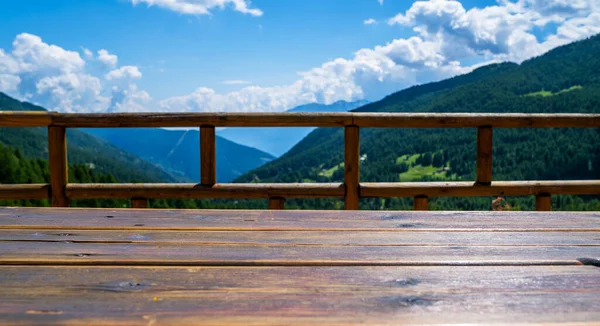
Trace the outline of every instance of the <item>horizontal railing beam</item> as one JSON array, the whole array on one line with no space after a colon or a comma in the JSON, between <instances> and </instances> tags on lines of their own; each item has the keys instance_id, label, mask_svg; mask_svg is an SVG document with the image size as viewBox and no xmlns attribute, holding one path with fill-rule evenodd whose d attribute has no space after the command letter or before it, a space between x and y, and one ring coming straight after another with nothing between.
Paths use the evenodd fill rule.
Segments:
<instances>
[{"instance_id":1,"label":"horizontal railing beam","mask_svg":"<svg viewBox=\"0 0 600 326\"><path fill-rule=\"evenodd\" d=\"M42 111L0 111L0 127L47 127L52 124L53 114L48 112Z\"/></svg>"},{"instance_id":2,"label":"horizontal railing beam","mask_svg":"<svg viewBox=\"0 0 600 326\"><path fill-rule=\"evenodd\" d=\"M45 127L52 125L68 128L107 128L130 127L197 127L203 125L222 127L336 127L353 126L372 128L474 128L484 126L495 128L600 128L600 114L532 114L510 113L115 113L93 114L75 114L48 112L40 112L0 111L0 127Z\"/></svg>"},{"instance_id":3,"label":"horizontal railing beam","mask_svg":"<svg viewBox=\"0 0 600 326\"><path fill-rule=\"evenodd\" d=\"M600 127L600 114L545 114L495 113L354 113L354 124L360 127L377 128L474 128L485 126L492 128L585 128Z\"/></svg>"},{"instance_id":4,"label":"horizontal railing beam","mask_svg":"<svg viewBox=\"0 0 600 326\"><path fill-rule=\"evenodd\" d=\"M50 190L50 184L0 184L0 200L40 200L49 199L51 195Z\"/></svg>"},{"instance_id":5,"label":"horizontal railing beam","mask_svg":"<svg viewBox=\"0 0 600 326\"><path fill-rule=\"evenodd\" d=\"M491 196L526 196L535 195L543 193L550 193L554 195L600 195L600 180L588 180L584 181L494 181L489 185L482 185L472 182L415 182L393 183L361 183L361 198L368 198L416 197L418 196L437 197L460 197Z\"/></svg>"},{"instance_id":6,"label":"horizontal railing beam","mask_svg":"<svg viewBox=\"0 0 600 326\"><path fill-rule=\"evenodd\" d=\"M66 186L66 194L69 199L83 199L170 198L234 198L238 199L249 198L343 198L345 191L342 183L317 183L309 184L305 183L277 184L217 184L213 186L204 186L196 184L81 184L71 183ZM487 186L477 184L473 182L414 182L392 183L360 183L360 198L425 197L462 197L485 196L534 196L542 194L563 195L600 195L600 180L579 180L577 181L495 181ZM46 184L0 184L0 200L35 199L48 199L50 195L50 186Z\"/></svg>"},{"instance_id":7,"label":"horizontal railing beam","mask_svg":"<svg viewBox=\"0 0 600 326\"><path fill-rule=\"evenodd\" d=\"M121 198L132 198L136 197L149 198L163 198L167 199L176 198L227 198L246 199L279 197L280 198L313 198L344 197L344 188L342 183L298 184L217 184L211 186L207 186L199 184L73 184L68 184L66 192L69 199Z\"/></svg>"},{"instance_id":8,"label":"horizontal railing beam","mask_svg":"<svg viewBox=\"0 0 600 326\"><path fill-rule=\"evenodd\" d=\"M69 127L102 128L131 127L196 127L206 125L221 127L341 127L351 124L353 116L349 113L122 113L118 114L62 114L54 116L54 125Z\"/></svg>"}]
</instances>

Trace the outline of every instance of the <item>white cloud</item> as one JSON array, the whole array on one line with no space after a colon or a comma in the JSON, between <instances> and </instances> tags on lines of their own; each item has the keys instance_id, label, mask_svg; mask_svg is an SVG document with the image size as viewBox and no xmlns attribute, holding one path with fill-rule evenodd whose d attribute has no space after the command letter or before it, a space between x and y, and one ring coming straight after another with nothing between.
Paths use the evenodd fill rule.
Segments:
<instances>
[{"instance_id":1,"label":"white cloud","mask_svg":"<svg viewBox=\"0 0 600 326\"><path fill-rule=\"evenodd\" d=\"M66 73L80 70L85 66L85 62L77 52L65 50L55 45L49 45L43 42L40 37L30 34L25 33L17 35L13 43L13 50L9 57L5 61L13 61L6 66L8 71L29 73L33 74L38 73ZM0 58L8 56L0 53Z\"/></svg>"},{"instance_id":2,"label":"white cloud","mask_svg":"<svg viewBox=\"0 0 600 326\"><path fill-rule=\"evenodd\" d=\"M114 110L134 108L139 108L136 103L147 104L148 94L138 89L130 80L141 78L141 73L137 67L127 66L112 71L107 74L112 81L108 83L88 71L86 67L86 62L78 52L64 49L58 46L45 43L39 36L24 33L16 36L10 53L0 48L0 91L5 92L12 96L39 104L48 109L65 112L105 112L109 107ZM105 64L111 65L116 64L116 57L103 49L99 54L99 60L105 59ZM88 59L93 60L93 53L85 48L81 48L83 55ZM121 93L115 92L110 88L116 84L123 84Z\"/></svg>"},{"instance_id":3,"label":"white cloud","mask_svg":"<svg viewBox=\"0 0 600 326\"><path fill-rule=\"evenodd\" d=\"M92 51L84 47L82 47L82 50L84 55L86 59L92 59L93 57L94 56Z\"/></svg>"},{"instance_id":4,"label":"white cloud","mask_svg":"<svg viewBox=\"0 0 600 326\"><path fill-rule=\"evenodd\" d=\"M430 54L427 50L435 48L436 44L430 44L420 49L414 48L422 45L416 40L397 40L385 46L361 50L356 53L353 59L338 58L306 72L299 73L300 79L291 85L276 87L263 87L253 86L244 88L238 91L220 94L209 88L201 87L191 94L167 99L159 103L160 110L169 111L192 111L207 112L211 111L272 112L282 111L305 103L316 102L329 104L339 100L356 100L366 98L379 98L399 89L418 83L450 76L467 71L456 62L447 62L438 56Z\"/></svg>"},{"instance_id":5,"label":"white cloud","mask_svg":"<svg viewBox=\"0 0 600 326\"><path fill-rule=\"evenodd\" d=\"M410 37L394 39L383 45L358 50L351 57L334 59L307 71L299 72L297 80L287 85L269 87L247 86L237 91L221 93L207 87L198 87L193 93L154 101L150 95L131 82L143 76L136 66L117 67L117 57L106 52L107 56L114 56L111 72L103 71L100 78L86 71L86 63L78 53L45 43L37 36L22 33L15 39L12 52L0 51L0 91L9 91L31 99L52 109L63 111L148 111L154 109L169 111L206 111L269 112L284 111L295 106L312 102L331 103L339 100L378 99L388 94L413 85L438 80L467 72L486 63L507 60L520 62L556 47L600 32L600 0L498 0L496 5L466 10L460 2L448 0L415 1L410 8L386 21L391 25L413 28L414 34ZM248 1L202 0L131 0L135 3L146 3L188 14L205 14L212 9L230 6L239 11L251 10ZM229 80L221 83L232 85L246 85L243 80ZM235 3L242 4L246 7L236 7ZM83 56L88 58L84 49Z\"/></svg>"},{"instance_id":6,"label":"white cloud","mask_svg":"<svg viewBox=\"0 0 600 326\"><path fill-rule=\"evenodd\" d=\"M122 88L115 86L112 90L112 100L107 112L146 112L151 111L151 106L152 98L147 92L138 90L136 85L130 83L126 88Z\"/></svg>"},{"instance_id":7,"label":"white cloud","mask_svg":"<svg viewBox=\"0 0 600 326\"><path fill-rule=\"evenodd\" d=\"M411 26L417 35L404 39L396 39L383 46L358 50L351 59L337 58L311 70L299 74L299 79L290 85L275 87L247 87L235 92L219 93L209 88L201 87L191 94L167 99L160 102L159 107L164 110L178 111L281 111L310 102L331 103L338 100L377 99L392 92L412 85L441 79L467 72L487 62L510 60L520 62L556 47L600 32L600 17L598 0L499 0L497 5L466 10L460 2L448 0L415 1L410 9L389 19L388 24ZM540 41L533 33L533 29L545 25L551 22L561 23L555 33ZM477 62L470 66L462 66L461 61Z\"/></svg>"},{"instance_id":8,"label":"white cloud","mask_svg":"<svg viewBox=\"0 0 600 326\"><path fill-rule=\"evenodd\" d=\"M587 17L586 22L599 8L595 4L600 0L520 0L516 2L500 0L499 5L482 8L473 8L467 11L460 2L448 0L416 1L410 9L387 20L390 25L412 26L422 39L442 43L442 55L452 59L462 59L475 56L483 56L496 60L510 60L519 62L542 53L559 44L539 41L532 31L534 27L544 26L550 22L560 22L564 26L571 25L574 21ZM566 43L591 35L592 26L586 24L588 31L582 31L564 39Z\"/></svg>"},{"instance_id":9,"label":"white cloud","mask_svg":"<svg viewBox=\"0 0 600 326\"><path fill-rule=\"evenodd\" d=\"M16 92L21 81L20 77L18 76L7 74L0 74L0 90L7 93L12 94Z\"/></svg>"},{"instance_id":10,"label":"white cloud","mask_svg":"<svg viewBox=\"0 0 600 326\"><path fill-rule=\"evenodd\" d=\"M375 20L376 19L370 18L365 20L364 19L363 24L368 25L375 24L378 22Z\"/></svg>"},{"instance_id":11,"label":"white cloud","mask_svg":"<svg viewBox=\"0 0 600 326\"><path fill-rule=\"evenodd\" d=\"M98 60L106 66L106 67L110 68L114 68L116 67L118 62L118 58L116 55L110 54L107 50L103 49L102 49L98 51Z\"/></svg>"},{"instance_id":12,"label":"white cloud","mask_svg":"<svg viewBox=\"0 0 600 326\"><path fill-rule=\"evenodd\" d=\"M377 0L380 5L383 5L384 1L385 0Z\"/></svg>"},{"instance_id":13,"label":"white cloud","mask_svg":"<svg viewBox=\"0 0 600 326\"><path fill-rule=\"evenodd\" d=\"M78 112L102 109L109 100L101 95L102 87L100 80L96 77L90 75L78 73L68 73L66 74L42 77L36 84L37 93L35 97L36 101L41 102L49 108L54 108L61 111Z\"/></svg>"},{"instance_id":14,"label":"white cloud","mask_svg":"<svg viewBox=\"0 0 600 326\"><path fill-rule=\"evenodd\" d=\"M149 6L155 6L170 10L181 14L198 15L203 15L210 14L210 11L215 8L222 9L226 7L231 7L236 11L254 16L262 16L263 13L260 9L250 8L250 1L246 0L131 0L134 6L143 3L147 4Z\"/></svg>"},{"instance_id":15,"label":"white cloud","mask_svg":"<svg viewBox=\"0 0 600 326\"><path fill-rule=\"evenodd\" d=\"M252 82L244 80L224 80L226 81L222 81L221 84L226 85L245 85L252 84Z\"/></svg>"},{"instance_id":16,"label":"white cloud","mask_svg":"<svg viewBox=\"0 0 600 326\"><path fill-rule=\"evenodd\" d=\"M106 80L130 79L138 79L142 77L142 74L137 66L124 66L109 72L105 77Z\"/></svg>"},{"instance_id":17,"label":"white cloud","mask_svg":"<svg viewBox=\"0 0 600 326\"><path fill-rule=\"evenodd\" d=\"M69 111L99 109L105 100L101 95L101 85L99 79L85 72L85 62L77 52L69 51L57 46L44 43L41 38L35 35L23 33L16 36L12 50L9 54L0 48L0 90L21 98L27 98L52 110Z\"/></svg>"}]
</instances>

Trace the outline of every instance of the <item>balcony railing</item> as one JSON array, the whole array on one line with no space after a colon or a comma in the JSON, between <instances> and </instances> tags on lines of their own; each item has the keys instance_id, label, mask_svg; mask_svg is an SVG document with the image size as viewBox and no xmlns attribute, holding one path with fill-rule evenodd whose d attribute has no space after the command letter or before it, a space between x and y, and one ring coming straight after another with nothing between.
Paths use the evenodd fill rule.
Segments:
<instances>
[{"instance_id":1,"label":"balcony railing","mask_svg":"<svg viewBox=\"0 0 600 326\"><path fill-rule=\"evenodd\" d=\"M360 198L413 197L415 210L427 210L430 197L503 196L536 196L536 209L542 211L551 210L551 195L600 195L600 180L564 181L492 181L492 142L493 128L600 128L600 114L534 114L402 113L134 113L112 114L66 114L51 112L0 112L0 127L48 127L50 184L34 184L0 185L0 199L50 199L53 207L67 207L71 199L103 198L110 199L131 199L133 208L148 208L148 198L268 198L270 209L283 209L285 198L344 198L346 210L358 210ZM123 127L196 127L200 128L201 184L69 184L68 179L66 128L118 128ZM216 184L215 127L343 127L345 131L344 183L238 184ZM429 182L361 183L359 179L360 159L359 128L477 128L477 141L476 180L471 182Z\"/></svg>"}]
</instances>

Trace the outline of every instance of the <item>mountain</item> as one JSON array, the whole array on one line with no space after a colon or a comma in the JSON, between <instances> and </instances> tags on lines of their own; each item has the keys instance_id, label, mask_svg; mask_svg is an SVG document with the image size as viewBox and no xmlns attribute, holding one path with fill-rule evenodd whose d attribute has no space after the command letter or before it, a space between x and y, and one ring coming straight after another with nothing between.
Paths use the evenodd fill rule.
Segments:
<instances>
[{"instance_id":1,"label":"mountain","mask_svg":"<svg viewBox=\"0 0 600 326\"><path fill-rule=\"evenodd\" d=\"M188 181L199 182L200 176L200 155L199 130L170 130L159 128L131 128L89 129L85 131L100 138L104 139L118 147L142 158L161 168L181 181ZM216 136L217 182L229 182L246 172L256 168L274 159L271 155L253 148L237 144L224 138Z\"/></svg>"},{"instance_id":2,"label":"mountain","mask_svg":"<svg viewBox=\"0 0 600 326\"><path fill-rule=\"evenodd\" d=\"M539 57L526 61L519 65L512 63L494 64L477 69L468 74L438 82L412 87L390 95L380 101L358 108L357 112L502 112L545 113L600 113L600 35L585 40L557 48ZM365 159L361 164L361 180L367 182L432 181L437 180L475 180L476 133L473 129L361 129L361 153ZM600 179L600 129L495 129L494 134L494 180L525 180ZM343 128L320 128L315 130L280 158L237 179L236 182L338 182L343 180ZM490 198L433 198L430 205L431 209L458 209L473 210L490 209ZM558 196L553 200L557 209L600 209L600 202L597 196ZM369 209L409 209L413 199L394 198L386 199L361 200L362 207ZM340 206L339 201L327 200L289 200L289 207L313 208L335 208ZM530 209L535 205L532 197L507 199L512 206L519 209Z\"/></svg>"},{"instance_id":3,"label":"mountain","mask_svg":"<svg viewBox=\"0 0 600 326\"><path fill-rule=\"evenodd\" d=\"M251 127L247 128L227 128L217 132L218 135L237 143L256 148L278 157L286 152L310 133L315 128L309 127L286 128L282 127L262 128ZM362 106L368 103L367 101L357 101L353 102L339 101L329 105L313 103L296 107L286 112L347 112Z\"/></svg>"},{"instance_id":4,"label":"mountain","mask_svg":"<svg viewBox=\"0 0 600 326\"><path fill-rule=\"evenodd\" d=\"M130 153L116 147L108 142L76 129L67 129L68 159L70 164L84 164L98 173L113 176L121 182L171 182L176 180L161 169ZM47 128L0 128L0 143L19 149L25 157L47 159L48 153ZM45 111L44 108L25 102L18 101L0 92L0 110L9 111Z\"/></svg>"}]
</instances>

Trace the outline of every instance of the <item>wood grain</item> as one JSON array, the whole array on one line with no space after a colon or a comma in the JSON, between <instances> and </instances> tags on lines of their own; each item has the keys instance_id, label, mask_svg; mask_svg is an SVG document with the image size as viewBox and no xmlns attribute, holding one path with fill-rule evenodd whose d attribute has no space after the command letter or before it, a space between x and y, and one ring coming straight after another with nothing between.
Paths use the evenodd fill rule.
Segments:
<instances>
[{"instance_id":1,"label":"wood grain","mask_svg":"<svg viewBox=\"0 0 600 326\"><path fill-rule=\"evenodd\" d=\"M539 211L551 211L552 209L552 199L550 194L546 193L543 193L536 196L536 210Z\"/></svg>"},{"instance_id":2,"label":"wood grain","mask_svg":"<svg viewBox=\"0 0 600 326\"><path fill-rule=\"evenodd\" d=\"M438 212L390 211L386 212L368 211L300 211L286 210L282 211L202 210L164 210L154 209L146 210L126 209L24 208L0 208L0 229L94 229L117 230L213 230L231 231L240 230L252 231L267 230L304 230L308 231L331 230L356 230L403 232L419 230L480 232L485 230L492 231L591 231L596 232L600 231L600 212L553 212L549 214L545 212Z\"/></svg>"},{"instance_id":3,"label":"wood grain","mask_svg":"<svg viewBox=\"0 0 600 326\"><path fill-rule=\"evenodd\" d=\"M581 128L583 127L596 128L600 127L600 114L534 114L512 113L503 114L493 113L353 113L353 124L360 127L379 128L475 128L484 126L488 126L494 128Z\"/></svg>"},{"instance_id":4,"label":"wood grain","mask_svg":"<svg viewBox=\"0 0 600 326\"><path fill-rule=\"evenodd\" d=\"M493 129L487 125L483 127L479 127L477 133L477 146L476 183L480 185L490 185L492 181L492 154Z\"/></svg>"},{"instance_id":5,"label":"wood grain","mask_svg":"<svg viewBox=\"0 0 600 326\"><path fill-rule=\"evenodd\" d=\"M66 194L69 199L126 198L136 197L157 198L268 198L272 197L295 198L344 198L345 189L343 184L335 183L291 183L289 184L217 184L213 186L206 186L199 184L68 184L66 188ZM360 198L414 197L418 196L439 197L498 196L521 196L536 195L542 193L551 193L557 195L575 195L579 194L600 195L600 180L580 180L576 181L494 181L490 186L481 185L471 182L413 182L391 183L360 183Z\"/></svg>"},{"instance_id":6,"label":"wood grain","mask_svg":"<svg viewBox=\"0 0 600 326\"><path fill-rule=\"evenodd\" d=\"M150 266L161 265L218 266L329 266L374 265L424 266L437 265L547 265L581 264L577 259L589 257L600 257L600 246L406 246L281 246L273 245L253 246L205 245L199 247L172 243L134 243L122 244L118 243L32 242L7 241L0 243L0 265L26 264L31 265L118 265L122 266L135 265Z\"/></svg>"},{"instance_id":7,"label":"wood grain","mask_svg":"<svg viewBox=\"0 0 600 326\"><path fill-rule=\"evenodd\" d=\"M204 186L212 186L217 183L216 176L216 151L215 126L202 126L200 129L200 140L201 184Z\"/></svg>"},{"instance_id":8,"label":"wood grain","mask_svg":"<svg viewBox=\"0 0 600 326\"><path fill-rule=\"evenodd\" d=\"M494 181L489 185L482 185L471 182L411 182L389 183L361 183L361 198L412 197L422 195L430 197L460 197L483 196L525 196L536 195L542 193L551 193L557 195L575 195L579 194L600 195L600 180L583 180L579 181Z\"/></svg>"},{"instance_id":9,"label":"wood grain","mask_svg":"<svg viewBox=\"0 0 600 326\"><path fill-rule=\"evenodd\" d=\"M85 127L94 128L140 127L197 127L203 125L208 125L220 127L341 127L352 123L352 114L348 113L120 113L118 114L61 114L54 117L54 124L62 126L81 128Z\"/></svg>"},{"instance_id":10,"label":"wood grain","mask_svg":"<svg viewBox=\"0 0 600 326\"><path fill-rule=\"evenodd\" d=\"M360 130L358 126L345 126L344 141L345 146L344 151L344 174L345 196L345 210L358 210L360 202L359 184L360 180Z\"/></svg>"},{"instance_id":11,"label":"wood grain","mask_svg":"<svg viewBox=\"0 0 600 326\"><path fill-rule=\"evenodd\" d=\"M42 199L46 199L50 198L50 184L0 184L0 200L25 200Z\"/></svg>"},{"instance_id":12,"label":"wood grain","mask_svg":"<svg viewBox=\"0 0 600 326\"><path fill-rule=\"evenodd\" d=\"M600 324L600 268L593 265L600 256L600 213L548 212L393 212L349 211L266 211L36 208L0 208L0 324L140 325L237 324L392 324L485 323Z\"/></svg>"},{"instance_id":13,"label":"wood grain","mask_svg":"<svg viewBox=\"0 0 600 326\"><path fill-rule=\"evenodd\" d=\"M600 281L598 268L583 266L560 266L494 267L493 271L486 267L271 267L216 268L188 267L149 268L87 267L38 267L0 266L0 324L48 325L53 324L87 325L92 324L117 325L260 324L383 324L494 323L593 324L600 321Z\"/></svg>"},{"instance_id":14,"label":"wood grain","mask_svg":"<svg viewBox=\"0 0 600 326\"><path fill-rule=\"evenodd\" d=\"M52 122L52 114L44 111L36 112L30 111L26 112L20 111L0 111L0 127L45 127L49 126Z\"/></svg>"},{"instance_id":15,"label":"wood grain","mask_svg":"<svg viewBox=\"0 0 600 326\"><path fill-rule=\"evenodd\" d=\"M69 207L69 201L66 195L66 186L68 183L68 169L67 152L66 131L64 127L50 126L48 129L48 139L50 179L51 193L52 196L51 201L53 207Z\"/></svg>"},{"instance_id":16,"label":"wood grain","mask_svg":"<svg viewBox=\"0 0 600 326\"><path fill-rule=\"evenodd\" d=\"M292 183L294 184L218 184L211 186L196 184L68 184L66 193L69 198L74 199L119 198L141 197L154 198L249 198L267 198L274 197L297 198L325 198L329 197L340 198L344 196L344 184L336 183L302 184Z\"/></svg>"},{"instance_id":17,"label":"wood grain","mask_svg":"<svg viewBox=\"0 0 600 326\"><path fill-rule=\"evenodd\" d=\"M429 208L429 200L427 196L415 196L413 200L413 206L415 211L427 211Z\"/></svg>"},{"instance_id":18,"label":"wood grain","mask_svg":"<svg viewBox=\"0 0 600 326\"><path fill-rule=\"evenodd\" d=\"M340 127L354 125L361 127L402 128L467 128L485 126L497 128L596 128L600 127L600 114L533 114L511 113L506 114L498 113L124 113L102 114L62 114L53 114L52 119L54 125L72 128L95 128L102 127L106 128L125 127L196 127L200 125L210 125L220 127Z\"/></svg>"},{"instance_id":19,"label":"wood grain","mask_svg":"<svg viewBox=\"0 0 600 326\"><path fill-rule=\"evenodd\" d=\"M285 209L285 199L281 197L273 197L269 198L269 209L274 210L281 210Z\"/></svg>"},{"instance_id":20,"label":"wood grain","mask_svg":"<svg viewBox=\"0 0 600 326\"><path fill-rule=\"evenodd\" d=\"M136 230L123 231L117 230L72 230L68 229L52 230L37 229L23 230L13 230L5 229L0 232L0 241L45 242L79 242L102 243L167 243L187 245L220 245L259 246L263 245L280 246L430 246L592 246L600 246L600 236L598 232L483 232L433 232L425 231L403 232L359 231L254 231L250 232L228 231L182 231Z\"/></svg>"},{"instance_id":21,"label":"wood grain","mask_svg":"<svg viewBox=\"0 0 600 326\"><path fill-rule=\"evenodd\" d=\"M143 209L148 208L149 203L147 198L132 198L131 201L131 208L139 209Z\"/></svg>"}]
</instances>

